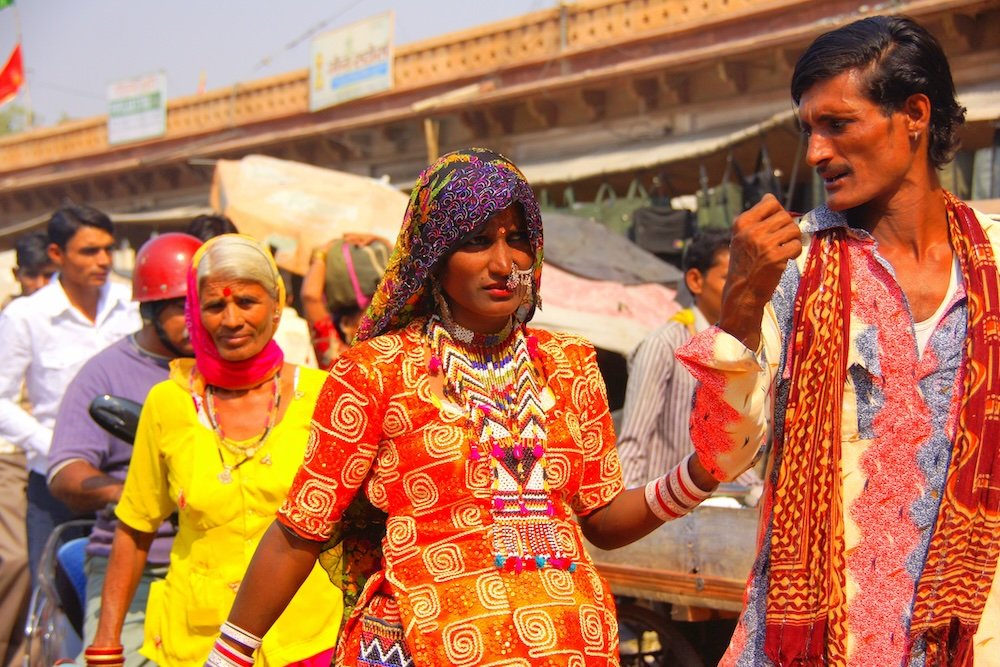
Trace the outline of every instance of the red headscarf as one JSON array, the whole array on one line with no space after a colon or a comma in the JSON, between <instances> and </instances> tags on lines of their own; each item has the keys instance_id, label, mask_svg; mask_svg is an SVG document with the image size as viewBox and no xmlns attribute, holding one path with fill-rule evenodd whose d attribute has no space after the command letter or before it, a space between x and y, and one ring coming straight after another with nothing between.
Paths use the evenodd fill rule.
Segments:
<instances>
[{"instance_id":1,"label":"red headscarf","mask_svg":"<svg viewBox=\"0 0 1000 667\"><path fill-rule=\"evenodd\" d=\"M272 255L253 238L242 234L225 234L211 239L199 248L193 257L187 280L187 299L185 311L186 322L194 351L196 368L208 384L227 389L241 389L255 386L273 376L283 365L283 352L273 339L269 340L262 350L250 358L240 361L227 361L221 357L211 336L202 324L200 313L200 300L198 280L198 266L208 250L220 243L249 245L258 251L273 273L278 292L276 305L279 313L285 302L284 285Z\"/></svg>"}]
</instances>

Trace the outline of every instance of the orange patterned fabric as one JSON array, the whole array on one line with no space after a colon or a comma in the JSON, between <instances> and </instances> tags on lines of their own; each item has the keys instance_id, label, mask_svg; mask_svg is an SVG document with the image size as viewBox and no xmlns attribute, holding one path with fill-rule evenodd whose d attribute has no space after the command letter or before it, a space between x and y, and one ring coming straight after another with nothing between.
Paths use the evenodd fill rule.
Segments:
<instances>
[{"instance_id":1,"label":"orange patterned fabric","mask_svg":"<svg viewBox=\"0 0 1000 667\"><path fill-rule=\"evenodd\" d=\"M771 541L771 574L767 599L767 634L764 648L769 658L777 665L842 665L846 663L847 647L844 542L844 533L839 465L841 421L848 336L842 323L849 319L850 282L843 229L834 229L817 236L813 242L796 299L794 314L794 338L789 354L791 385L785 413L786 432L780 456L780 468L774 491L774 520Z\"/></svg>"},{"instance_id":2,"label":"orange patterned fabric","mask_svg":"<svg viewBox=\"0 0 1000 667\"><path fill-rule=\"evenodd\" d=\"M388 513L382 569L370 579L342 635L337 664L352 664L357 658L344 648L362 645L380 603L376 593L389 591L397 601L407 648L417 665L617 665L617 626L611 592L589 559L574 514L587 514L603 506L624 489L606 395L593 348L582 339L536 330L544 379L554 402L547 408L545 457L554 506L552 523L563 551L578 565L572 572L555 568L525 569L521 574L495 566L492 475L488 459L470 460L465 415L448 409L431 391L422 318L399 330L353 346L333 367L317 407L305 460L278 518L303 538L325 542L356 493L362 490L374 506Z\"/></svg>"},{"instance_id":3,"label":"orange patterned fabric","mask_svg":"<svg viewBox=\"0 0 1000 667\"><path fill-rule=\"evenodd\" d=\"M1000 277L991 245L970 207L946 192L950 234L968 289L968 333L965 348L964 392L946 485L923 573L918 584L911 627L911 639L924 638L927 643L926 666L971 666L973 662L972 636L976 633L1000 554L1000 376Z\"/></svg>"}]
</instances>

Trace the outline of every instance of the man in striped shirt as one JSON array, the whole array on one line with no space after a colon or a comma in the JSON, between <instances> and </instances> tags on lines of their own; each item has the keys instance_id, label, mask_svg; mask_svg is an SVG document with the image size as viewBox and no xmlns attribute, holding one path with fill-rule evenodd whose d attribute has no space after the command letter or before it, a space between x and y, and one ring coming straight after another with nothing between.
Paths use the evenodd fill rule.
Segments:
<instances>
[{"instance_id":1,"label":"man in striped shirt","mask_svg":"<svg viewBox=\"0 0 1000 667\"><path fill-rule=\"evenodd\" d=\"M729 264L730 230L713 230L699 232L685 250L682 266L686 285L694 299L694 305L677 313L670 321L650 333L629 358L629 373L618 448L627 488L643 485L650 479L661 475L679 462L693 449L689 433L691 404L696 382L689 372L675 360L673 351L697 333L704 330L717 321L721 311L721 299Z\"/></svg>"}]
</instances>

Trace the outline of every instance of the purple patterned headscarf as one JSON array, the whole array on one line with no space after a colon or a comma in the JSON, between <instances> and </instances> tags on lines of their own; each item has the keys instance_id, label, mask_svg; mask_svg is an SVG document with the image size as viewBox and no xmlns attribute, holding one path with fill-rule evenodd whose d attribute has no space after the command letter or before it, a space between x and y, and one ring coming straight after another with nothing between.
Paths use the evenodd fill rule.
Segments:
<instances>
[{"instance_id":1,"label":"purple patterned headscarf","mask_svg":"<svg viewBox=\"0 0 1000 667\"><path fill-rule=\"evenodd\" d=\"M505 157L488 149L470 148L449 153L439 158L422 172L413 188L400 233L382 279L357 332L356 341L362 341L402 327L415 317L429 313L432 309L429 286L434 273L443 261L466 236L485 225L489 218L516 202L522 207L534 256L533 293L537 305L541 275L543 239L541 214L534 193L517 167Z\"/></svg>"}]
</instances>

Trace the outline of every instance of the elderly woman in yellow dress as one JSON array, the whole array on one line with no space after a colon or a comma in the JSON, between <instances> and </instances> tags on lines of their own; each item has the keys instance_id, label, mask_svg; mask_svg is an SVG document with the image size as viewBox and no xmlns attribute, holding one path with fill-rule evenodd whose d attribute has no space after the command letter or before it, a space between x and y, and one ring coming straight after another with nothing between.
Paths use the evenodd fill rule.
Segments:
<instances>
[{"instance_id":1,"label":"elderly woman in yellow dress","mask_svg":"<svg viewBox=\"0 0 1000 667\"><path fill-rule=\"evenodd\" d=\"M161 522L176 511L180 522L167 577L149 592L142 654L159 665L204 665L259 541L288 490L305 452L312 412L325 376L323 372L284 363L282 352L272 339L285 299L283 284L270 253L249 237L229 233L208 241L194 256L188 282L187 319L196 358L173 361L170 378L152 389L142 411L132 462L116 513L120 523L115 535L104 589L99 629L85 656L89 665L121 665L120 630L152 537ZM331 585L324 571L317 565L259 646L262 665L329 665L342 613L340 591Z\"/></svg>"}]
</instances>

